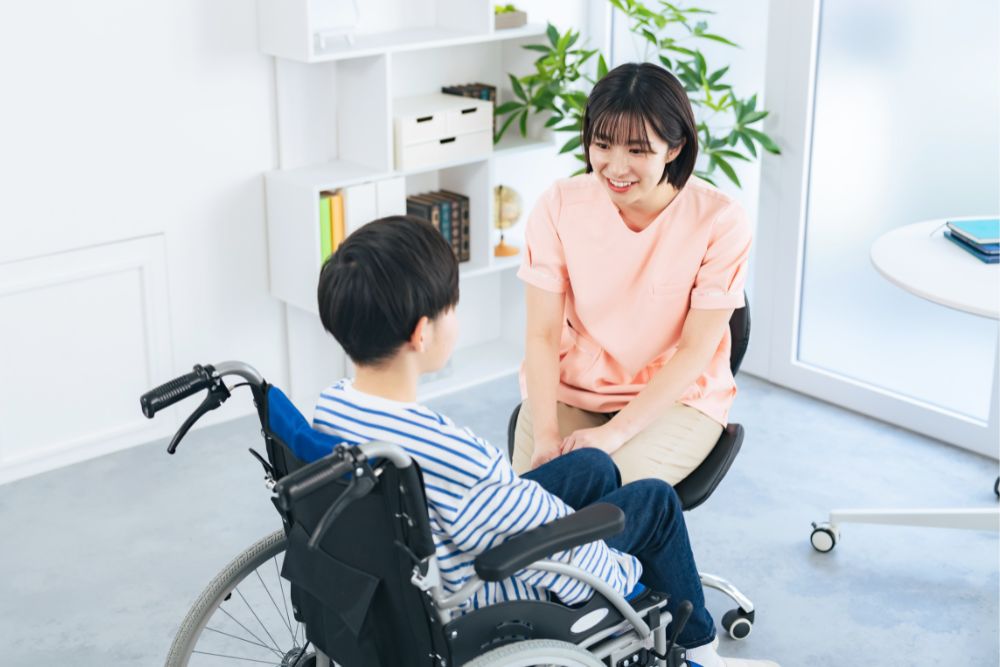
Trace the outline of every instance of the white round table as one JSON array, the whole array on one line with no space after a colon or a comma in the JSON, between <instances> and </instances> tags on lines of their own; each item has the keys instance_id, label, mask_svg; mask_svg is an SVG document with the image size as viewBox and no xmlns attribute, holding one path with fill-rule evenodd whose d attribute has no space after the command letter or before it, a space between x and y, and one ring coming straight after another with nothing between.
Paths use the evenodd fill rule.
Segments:
<instances>
[{"instance_id":1,"label":"white round table","mask_svg":"<svg viewBox=\"0 0 1000 667\"><path fill-rule=\"evenodd\" d=\"M870 254L873 265L883 277L905 290L933 302L958 310L1000 320L1000 264L985 264L943 236L947 219L937 219L912 224L897 228L880 236L872 246Z\"/></svg>"},{"instance_id":2,"label":"white round table","mask_svg":"<svg viewBox=\"0 0 1000 667\"><path fill-rule=\"evenodd\" d=\"M958 310L1000 320L1000 264L985 264L943 236L946 220L939 219L916 223L897 228L880 236L873 245L870 252L872 262L878 272L889 281L909 292L936 303ZM815 524L811 540L815 549L826 552L833 549L839 538L838 524L846 522L954 528L1000 531L1000 507L968 509L905 509L895 510L877 509L833 510L827 523ZM989 421L996 429L997 415L997 387L994 380ZM1000 355L994 361L994 378L1000 373Z\"/></svg>"}]
</instances>

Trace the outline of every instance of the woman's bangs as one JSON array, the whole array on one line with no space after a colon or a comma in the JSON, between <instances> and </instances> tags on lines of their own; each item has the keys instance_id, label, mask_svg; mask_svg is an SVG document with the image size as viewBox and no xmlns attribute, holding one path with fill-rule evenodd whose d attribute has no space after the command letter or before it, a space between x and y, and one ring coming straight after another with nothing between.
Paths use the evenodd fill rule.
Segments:
<instances>
[{"instance_id":1,"label":"woman's bangs","mask_svg":"<svg viewBox=\"0 0 1000 667\"><path fill-rule=\"evenodd\" d=\"M613 145L634 146L648 152L652 150L646 129L646 120L639 111L624 109L609 110L599 115L594 124L591 141L603 141Z\"/></svg>"}]
</instances>

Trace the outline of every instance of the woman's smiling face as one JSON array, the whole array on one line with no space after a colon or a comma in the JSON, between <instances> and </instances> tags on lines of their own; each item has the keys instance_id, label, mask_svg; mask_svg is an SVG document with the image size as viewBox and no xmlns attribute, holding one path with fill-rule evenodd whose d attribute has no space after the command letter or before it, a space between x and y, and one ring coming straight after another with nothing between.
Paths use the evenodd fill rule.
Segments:
<instances>
[{"instance_id":1,"label":"woman's smiling face","mask_svg":"<svg viewBox=\"0 0 1000 667\"><path fill-rule=\"evenodd\" d=\"M680 147L673 149L657 135L649 123L645 122L645 137L637 136L630 138L628 144L616 143L610 138L597 133L587 148L590 163L595 173L609 193L613 202L619 207L640 204L657 190L658 186L671 187L663 178L666 164L675 158L680 151Z\"/></svg>"}]
</instances>

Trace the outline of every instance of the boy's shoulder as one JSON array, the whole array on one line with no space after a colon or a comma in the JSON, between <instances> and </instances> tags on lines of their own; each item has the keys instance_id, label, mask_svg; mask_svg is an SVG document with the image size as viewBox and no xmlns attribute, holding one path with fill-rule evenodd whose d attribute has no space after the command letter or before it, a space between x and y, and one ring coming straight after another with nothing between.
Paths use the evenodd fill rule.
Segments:
<instances>
[{"instance_id":1,"label":"boy's shoulder","mask_svg":"<svg viewBox=\"0 0 1000 667\"><path fill-rule=\"evenodd\" d=\"M500 451L475 434L470 429L458 426L452 419L420 403L406 403L383 398L358 391L348 377L331 385L321 393L317 405L317 411L333 411L348 419L364 421L371 426L389 431L405 430L408 435L441 445L469 450L465 453L491 459Z\"/></svg>"}]
</instances>

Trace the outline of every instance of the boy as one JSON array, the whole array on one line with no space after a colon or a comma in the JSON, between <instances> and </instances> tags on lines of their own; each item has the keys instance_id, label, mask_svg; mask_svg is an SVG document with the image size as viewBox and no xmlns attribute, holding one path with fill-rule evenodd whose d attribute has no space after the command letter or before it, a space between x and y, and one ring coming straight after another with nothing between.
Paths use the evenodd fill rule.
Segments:
<instances>
[{"instance_id":1,"label":"boy","mask_svg":"<svg viewBox=\"0 0 1000 667\"><path fill-rule=\"evenodd\" d=\"M419 375L440 369L447 361L457 338L458 267L450 246L430 224L410 217L392 217L372 222L353 233L322 268L318 290L319 312L324 326L338 341L356 366L356 378L341 380L324 391L317 403L313 427L355 444L381 439L399 444L419 463L424 479L430 521L443 581L449 593L454 592L472 575L475 556L512 536L566 515L576 509L598 501L618 505L626 515L626 530L606 542L598 541L553 556L595 574L625 596L642 580L648 587L672 594L668 609L675 613L678 602L687 598L695 608L678 641L688 649L688 664L703 667L777 667L774 663L720 658L715 651L715 623L706 609L678 498L671 487L660 480L642 480L620 487L620 475L607 453L587 447L558 458L518 477L499 449L415 401ZM486 584L470 602L472 608L512 599L542 599L550 593L566 604L582 603L591 595L590 587L563 575L525 569L504 582Z\"/></svg>"}]
</instances>

